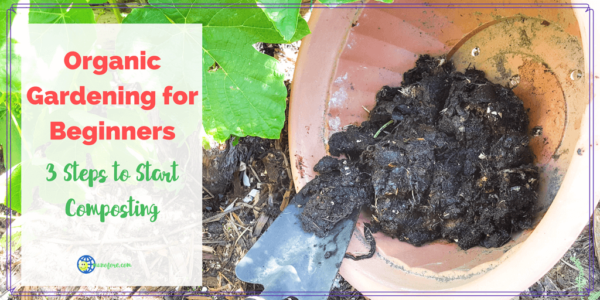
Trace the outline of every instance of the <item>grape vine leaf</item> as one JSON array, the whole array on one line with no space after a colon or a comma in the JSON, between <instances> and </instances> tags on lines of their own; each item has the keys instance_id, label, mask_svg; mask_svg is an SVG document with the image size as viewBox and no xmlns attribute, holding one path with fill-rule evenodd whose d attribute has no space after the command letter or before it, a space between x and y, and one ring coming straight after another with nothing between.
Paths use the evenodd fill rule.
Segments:
<instances>
[{"instance_id":1,"label":"grape vine leaf","mask_svg":"<svg viewBox=\"0 0 600 300\"><path fill-rule=\"evenodd\" d=\"M0 143L5 149L4 154L5 164L10 163L6 160L9 150L11 154L11 159L10 164L15 165L21 162L21 137L20 130L21 122L20 105L21 101L20 96L21 85L20 78L20 57L13 53L12 62L11 94L7 93L5 85L1 84L0 92L3 92L0 98L0 124L3 129L9 122L11 125L11 131L8 135L6 130L0 130ZM55 0L50 2L58 6L50 8L31 7L29 11L29 23L33 24L38 23L62 24L71 23L95 23L93 10L87 5L80 8L70 7L73 3L80 4L87 4L87 0ZM8 75L5 69L5 61L6 57L5 44L4 42L0 48L0 61L3 61L0 72L0 80L4 81ZM49 0L33 0L32 3L49 3ZM12 115L7 109L7 105L12 105ZM8 144L9 134L11 141L9 149ZM9 103L8 98L12 99ZM12 40L13 44L16 42Z\"/></svg>"},{"instance_id":2,"label":"grape vine leaf","mask_svg":"<svg viewBox=\"0 0 600 300\"><path fill-rule=\"evenodd\" d=\"M29 13L29 24L48 24L61 23L65 24L72 23L95 23L95 17L92 9L88 6L81 7L81 5L71 6L73 4L87 4L88 2L84 0L32 0L32 3L37 4L48 4L57 5L55 8L49 8L31 7Z\"/></svg>"},{"instance_id":3,"label":"grape vine leaf","mask_svg":"<svg viewBox=\"0 0 600 300\"><path fill-rule=\"evenodd\" d=\"M0 10L1 14L0 19L0 92L5 92L6 88L6 74L7 76L6 67L6 48L8 44L6 39L8 34L8 28L6 28L7 20L7 10L14 4L18 3L18 0L6 0L0 2ZM15 18L16 13L12 11L10 23ZM14 40L10 41L14 44ZM17 67L13 66L13 70ZM13 89L16 88L13 84ZM15 81L13 78L13 83ZM20 83L18 87L20 88Z\"/></svg>"},{"instance_id":4,"label":"grape vine leaf","mask_svg":"<svg viewBox=\"0 0 600 300\"><path fill-rule=\"evenodd\" d=\"M285 40L289 40L293 37L297 27L298 19L300 8L301 0L257 0L257 2L266 15L273 23L276 29Z\"/></svg>"},{"instance_id":5,"label":"grape vine leaf","mask_svg":"<svg viewBox=\"0 0 600 300\"><path fill-rule=\"evenodd\" d=\"M3 156L6 166L17 165L13 170L6 173L10 178L10 183L12 202L12 209L21 212L21 132L20 133L21 120L20 103L21 105L20 92L21 87L20 76L20 57L14 53L12 54L11 91L6 91L5 79L8 74L6 67L6 47L8 43L6 41L6 14L4 13L2 21L3 26L2 29L0 49L0 128L6 128L7 123L11 125L11 131L4 130L0 130L0 144L3 148ZM29 11L29 23L49 23L53 24L80 23L95 23L93 10L88 6L79 8L71 7L73 3L80 3L87 4L87 0L51 0L50 3L55 4L62 4L58 7L50 8L31 7ZM8 1L3 1L0 6L5 11L14 3L18 2L18 0L10 0ZM32 3L48 4L49 0L33 0ZM10 163L7 158L10 151L11 156ZM7 204L8 198L3 202ZM16 43L13 39L11 43ZM10 138L10 148L8 143Z\"/></svg>"},{"instance_id":6,"label":"grape vine leaf","mask_svg":"<svg viewBox=\"0 0 600 300\"><path fill-rule=\"evenodd\" d=\"M9 206L11 203L11 209L21 214L21 165L19 164L12 169L7 171L7 173L3 176L9 176L10 178L9 184L10 190L10 198L6 197L5 196L4 205Z\"/></svg>"},{"instance_id":7,"label":"grape vine leaf","mask_svg":"<svg viewBox=\"0 0 600 300\"><path fill-rule=\"evenodd\" d=\"M12 47L11 58L12 56L11 68L12 72L10 73L11 77L10 86L10 90L14 93L18 93L21 87L20 76L20 56L14 52L16 41L13 39L11 39ZM4 41L0 46L0 93L6 92L7 87L6 83L7 77L9 74L6 70L7 49L6 48L8 45L8 41Z\"/></svg>"},{"instance_id":8,"label":"grape vine leaf","mask_svg":"<svg viewBox=\"0 0 600 300\"><path fill-rule=\"evenodd\" d=\"M3 161L6 168L9 168L16 165L21 162L21 138L20 131L21 117L20 108L21 102L20 97L20 93L16 93L3 93L0 97L0 144L3 148ZM5 129L10 122L10 133ZM8 105L11 105L12 115L8 109ZM9 152L12 154L9 162L8 158ZM8 142L10 136L10 146Z\"/></svg>"},{"instance_id":9,"label":"grape vine leaf","mask_svg":"<svg viewBox=\"0 0 600 300\"><path fill-rule=\"evenodd\" d=\"M11 245L13 251L21 247L21 226L14 226L12 222L11 224L11 228L12 227L10 235ZM9 234L4 234L0 239L0 247L5 248L6 248L7 242L7 235Z\"/></svg>"},{"instance_id":10,"label":"grape vine leaf","mask_svg":"<svg viewBox=\"0 0 600 300\"><path fill-rule=\"evenodd\" d=\"M243 137L248 135L274 139L278 139L284 124L287 92L277 60L256 50L252 45L258 42L273 43L283 43L297 41L310 32L306 21L298 16L296 32L289 41L283 37L254 1L235 1L216 2L224 5L219 8L193 8L185 5L174 8L163 8L155 9L141 8L135 9L125 18L124 23L203 23L203 124L205 131L217 141L224 141L232 135ZM189 0L150 0L150 4L156 5L160 3L177 4L189 3ZM250 8L237 8L230 3L244 3L254 6Z\"/></svg>"},{"instance_id":11,"label":"grape vine leaf","mask_svg":"<svg viewBox=\"0 0 600 300\"><path fill-rule=\"evenodd\" d=\"M6 22L7 10L14 4L18 3L18 0L4 0L0 2L0 14L1 12L0 19L0 41L3 45L5 43L7 34ZM14 11L11 15L11 23L14 18L16 14ZM4 64L1 65L4 66Z\"/></svg>"},{"instance_id":12,"label":"grape vine leaf","mask_svg":"<svg viewBox=\"0 0 600 300\"><path fill-rule=\"evenodd\" d=\"M18 0L9 0L0 2L0 7L2 14L0 18L1 27L0 30L0 120L0 144L3 148L2 154L4 163L6 167L18 164L21 160L21 150L20 135L15 124L20 126L20 57L12 52L12 66L11 64L12 73L10 90L12 94L7 91L6 81L8 74L6 67L6 48L9 43L16 44L15 40L11 39L7 41L8 31L6 27L7 23L7 11L13 4L18 3ZM7 134L6 125L12 123L10 135ZM9 114L8 107L12 104L13 115ZM9 163L8 154L11 149L13 154ZM16 13L12 12L10 23L14 18ZM10 148L8 146L9 135L11 142ZM7 99L13 99L9 103Z\"/></svg>"}]
</instances>

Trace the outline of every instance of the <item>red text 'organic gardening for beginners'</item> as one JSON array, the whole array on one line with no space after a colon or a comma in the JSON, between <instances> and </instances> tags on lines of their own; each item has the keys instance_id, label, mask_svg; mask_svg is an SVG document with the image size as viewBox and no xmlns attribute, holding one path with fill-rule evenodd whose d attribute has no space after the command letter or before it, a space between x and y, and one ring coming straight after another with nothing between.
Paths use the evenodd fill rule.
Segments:
<instances>
[{"instance_id":1,"label":"red text 'organic gardening for beginners'","mask_svg":"<svg viewBox=\"0 0 600 300\"><path fill-rule=\"evenodd\" d=\"M154 108L156 103L155 91L145 91L141 92L135 91L124 91L124 86L119 86L117 91L88 91L87 94L84 86L80 86L78 91L48 91L44 92L40 87L34 86L27 90L27 100L34 105L65 105L67 101L74 105L140 105L143 110L150 110ZM170 104L172 99L175 104L179 105L188 104L193 105L195 102L195 97L199 96L197 91L190 91L186 93L182 91L172 92L173 86L167 86L162 93L165 105Z\"/></svg>"},{"instance_id":2,"label":"red text 'organic gardening for beginners'","mask_svg":"<svg viewBox=\"0 0 600 300\"><path fill-rule=\"evenodd\" d=\"M75 126L66 127L65 123L61 122L51 122L50 127L50 136L51 140L62 140L66 138L73 140L84 138L83 145L94 145L99 140L136 140L136 138L142 140L158 140L159 136L165 140L171 140L175 139L174 126L141 126L137 128L134 126L105 126L104 121L100 121L98 126L86 126L82 128Z\"/></svg>"},{"instance_id":3,"label":"red text 'organic gardening for beginners'","mask_svg":"<svg viewBox=\"0 0 600 300\"><path fill-rule=\"evenodd\" d=\"M106 91L86 91L85 86L81 86L75 91L54 91L50 90L44 91L40 86L31 86L26 93L27 101L33 105L132 105L140 106L142 110L150 110L156 107L156 91L147 91L125 90L123 86L118 86L116 90ZM86 126L82 128L75 126L67 127L64 122L52 121L50 125L50 140L62 140L66 138L73 140L84 139L83 144L92 146L98 140L133 140L137 138L142 140L157 139L173 140L175 135L173 126L141 126L137 128L133 126L104 126L104 121L100 121L98 126ZM93 74L102 75L109 70L157 70L162 67L158 63L161 57L155 56L146 56L146 51L140 51L140 56L82 56L75 51L69 51L64 58L64 65L70 70L82 69L87 70L94 69ZM201 97L198 91L174 91L172 86L165 86L162 92L164 106L173 103L177 105L194 105L197 97Z\"/></svg>"},{"instance_id":4,"label":"red text 'organic gardening for beginners'","mask_svg":"<svg viewBox=\"0 0 600 300\"><path fill-rule=\"evenodd\" d=\"M72 51L66 54L64 58L64 63L67 68L71 70L75 70L81 66L84 70L88 69L90 62L95 70L92 72L97 75L102 75L106 73L108 69L115 70L145 70L146 66L152 70L158 70L161 66L155 64L155 61L159 61L161 57L155 56L151 56L146 59L146 51L141 51L139 56L125 56L122 58L119 56L81 56L78 52ZM110 57L110 62L108 61Z\"/></svg>"}]
</instances>

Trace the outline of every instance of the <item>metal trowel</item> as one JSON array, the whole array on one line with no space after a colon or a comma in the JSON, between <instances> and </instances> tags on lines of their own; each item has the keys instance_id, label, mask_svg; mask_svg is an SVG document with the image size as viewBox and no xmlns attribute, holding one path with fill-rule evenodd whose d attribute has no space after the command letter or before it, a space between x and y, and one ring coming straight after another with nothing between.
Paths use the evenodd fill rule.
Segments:
<instances>
[{"instance_id":1,"label":"metal trowel","mask_svg":"<svg viewBox=\"0 0 600 300\"><path fill-rule=\"evenodd\" d=\"M300 300L305 299L327 299L333 282L343 259L359 214L359 209L355 210L349 218L339 222L327 236L321 238L312 233L307 233L302 229L300 216L309 197L303 195L302 190L293 198L291 202L236 266L236 275L242 281L264 285L264 290L259 297L267 299L282 299L292 296Z\"/></svg>"}]
</instances>

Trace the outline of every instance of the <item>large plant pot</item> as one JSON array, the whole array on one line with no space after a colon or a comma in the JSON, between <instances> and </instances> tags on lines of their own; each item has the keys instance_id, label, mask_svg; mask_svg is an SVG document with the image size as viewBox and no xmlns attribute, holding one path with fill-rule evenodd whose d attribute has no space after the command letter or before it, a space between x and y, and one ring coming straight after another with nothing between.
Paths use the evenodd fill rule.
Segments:
<instances>
[{"instance_id":1,"label":"large plant pot","mask_svg":"<svg viewBox=\"0 0 600 300\"><path fill-rule=\"evenodd\" d=\"M588 107L590 98L587 50L587 25L578 23L578 16L588 18L583 10L544 7L526 8L521 5L466 7L436 5L432 0L427 7L398 8L357 6L353 8L315 9L309 22L312 33L303 40L298 59L292 87L289 124L290 156L297 190L315 177L314 164L327 153L327 142L330 136L350 124L358 124L369 117L367 111L375 105L375 93L384 85L399 86L404 72L413 67L419 54L442 55L446 53L460 71L472 65L486 72L489 80L506 85L519 74L520 81L514 91L529 109L530 127L543 126L542 136L532 138L531 146L536 156L536 163L542 170L536 225L534 229L515 234L512 241L500 248L488 249L476 247L464 252L454 244L441 241L418 247L376 233L377 251L373 258L359 261L344 259L340 269L342 276L356 288L372 298L385 295L384 291L405 291L407 295L439 295L439 291L458 292L464 295L516 295L526 289L550 269L567 250L587 223L593 208L590 197L589 168L591 150ZM369 216L363 212L355 229L348 252L365 252L368 248L363 239L363 222L368 222Z\"/></svg>"}]
</instances>

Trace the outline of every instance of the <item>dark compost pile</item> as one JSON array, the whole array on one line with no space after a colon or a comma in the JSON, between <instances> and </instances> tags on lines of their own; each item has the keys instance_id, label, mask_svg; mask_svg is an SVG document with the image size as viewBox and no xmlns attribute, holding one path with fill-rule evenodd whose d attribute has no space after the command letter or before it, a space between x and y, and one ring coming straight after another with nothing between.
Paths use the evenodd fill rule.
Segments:
<instances>
[{"instance_id":1,"label":"dark compost pile","mask_svg":"<svg viewBox=\"0 0 600 300\"><path fill-rule=\"evenodd\" d=\"M365 205L371 205L375 227L389 235L417 246L439 239L455 242L464 250L475 246L498 247L508 242L511 234L532 227L533 208L537 198L538 169L532 165L533 155L529 147L528 118L522 102L510 89L490 82L482 71L469 69L464 74L456 71L450 62L422 55L413 69L405 73L401 87L383 87L376 96L377 104L370 114L370 120L362 123L360 127L350 126L346 131L333 134L329 141L329 151L332 156L345 155L346 159L339 159L329 156L322 158L313 169L320 174L300 192L310 198L301 217L304 230L323 236L339 221L350 216L353 210Z\"/></svg>"}]
</instances>

